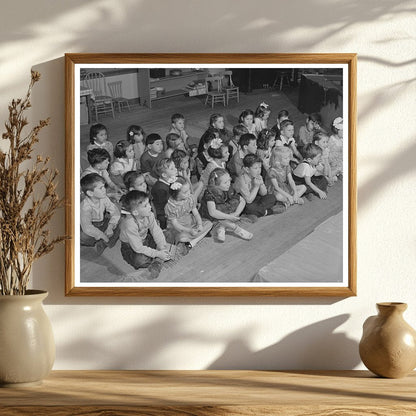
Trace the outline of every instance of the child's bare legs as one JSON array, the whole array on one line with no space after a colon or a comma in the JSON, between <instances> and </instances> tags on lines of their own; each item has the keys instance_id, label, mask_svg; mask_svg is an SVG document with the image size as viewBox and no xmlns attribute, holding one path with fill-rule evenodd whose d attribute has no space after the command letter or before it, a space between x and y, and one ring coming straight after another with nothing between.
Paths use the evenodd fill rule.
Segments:
<instances>
[{"instance_id":1,"label":"child's bare legs","mask_svg":"<svg viewBox=\"0 0 416 416\"><path fill-rule=\"evenodd\" d=\"M300 197L305 193L307 188L306 187L305 185L296 185L297 196L298 195Z\"/></svg>"},{"instance_id":2,"label":"child's bare legs","mask_svg":"<svg viewBox=\"0 0 416 416\"><path fill-rule=\"evenodd\" d=\"M224 220L220 220L222 221L218 221L215 225L215 236L217 241L222 243L225 242L225 231L228 224L233 224L232 222Z\"/></svg>"},{"instance_id":3,"label":"child's bare legs","mask_svg":"<svg viewBox=\"0 0 416 416\"><path fill-rule=\"evenodd\" d=\"M300 197L306 192L306 188L307 189L305 185L296 185L296 190L298 198L295 202L296 203L301 205L304 204L304 200Z\"/></svg>"},{"instance_id":4,"label":"child's bare legs","mask_svg":"<svg viewBox=\"0 0 416 416\"><path fill-rule=\"evenodd\" d=\"M327 178L328 183L328 187L329 187L333 186L335 181L337 180L336 177L335 175L335 177L325 176L326 180Z\"/></svg>"},{"instance_id":5,"label":"child's bare legs","mask_svg":"<svg viewBox=\"0 0 416 416\"><path fill-rule=\"evenodd\" d=\"M190 246L193 247L200 241L209 233L213 226L213 223L207 220L203 220L201 232L191 240L189 242Z\"/></svg>"},{"instance_id":6,"label":"child's bare legs","mask_svg":"<svg viewBox=\"0 0 416 416\"><path fill-rule=\"evenodd\" d=\"M246 230L235 224L236 226L233 231L236 235L245 240L251 240L253 236L253 234Z\"/></svg>"},{"instance_id":7,"label":"child's bare legs","mask_svg":"<svg viewBox=\"0 0 416 416\"><path fill-rule=\"evenodd\" d=\"M196 200L199 201L202 196L203 187L204 187L202 182L200 181L196 182L198 183L192 184L192 191Z\"/></svg>"},{"instance_id":8,"label":"child's bare legs","mask_svg":"<svg viewBox=\"0 0 416 416\"><path fill-rule=\"evenodd\" d=\"M275 192L274 194L276 198L276 201L279 202L283 203L287 209L290 205L290 204L288 200L285 196L278 192Z\"/></svg>"},{"instance_id":9,"label":"child's bare legs","mask_svg":"<svg viewBox=\"0 0 416 416\"><path fill-rule=\"evenodd\" d=\"M253 234L244 229L239 226L234 222L227 220L222 220L218 222L217 229L217 239L220 243L225 241L225 231L228 230L233 231L236 235L245 240L250 240L253 236Z\"/></svg>"},{"instance_id":10,"label":"child's bare legs","mask_svg":"<svg viewBox=\"0 0 416 416\"><path fill-rule=\"evenodd\" d=\"M181 243L188 243L191 248L193 247L206 236L213 226L212 222L211 222L207 220L203 220L202 226L202 230L197 234L196 235L192 235L189 233L184 233L186 232L180 233L177 237L177 241Z\"/></svg>"}]
</instances>

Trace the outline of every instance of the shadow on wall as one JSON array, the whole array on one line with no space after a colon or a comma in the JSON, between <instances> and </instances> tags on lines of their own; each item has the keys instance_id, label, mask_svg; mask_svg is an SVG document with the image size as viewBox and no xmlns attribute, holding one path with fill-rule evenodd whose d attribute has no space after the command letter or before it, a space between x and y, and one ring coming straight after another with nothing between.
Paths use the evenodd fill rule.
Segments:
<instances>
[{"instance_id":1,"label":"shadow on wall","mask_svg":"<svg viewBox=\"0 0 416 416\"><path fill-rule=\"evenodd\" d=\"M231 52L264 51L257 39L262 39L266 49L285 52L319 51L321 43L334 39L334 51L338 49L337 36L353 26L364 25L381 19L413 12L410 0L380 0L376 2L351 1L347 2L338 1L331 8L326 1L310 0L306 11L303 0L288 1L280 8L274 0L264 0L260 9L256 2L247 2L236 11L234 4L229 7L221 0L214 0L210 2L177 2L177 7L166 7L165 0L155 0L151 2L128 0L116 5L112 0L72 0L68 2L51 2L47 0L39 0L34 7L21 8L19 2L8 4L0 26L0 66L6 73L7 82L0 86L0 97L19 83L18 77L23 69L43 60L42 56L59 56L64 52L131 52L139 46L139 52L179 52L178 44L182 52ZM166 37L165 31L159 29L169 22L183 22L187 30L176 31L174 36ZM212 34L224 30L234 36L224 36L222 41L213 46ZM210 18L210 24L200 25L203 18Z\"/></svg>"},{"instance_id":2,"label":"shadow on wall","mask_svg":"<svg viewBox=\"0 0 416 416\"><path fill-rule=\"evenodd\" d=\"M70 342L65 342L65 334L56 336L58 354L57 359L63 366L76 363L79 369L141 369L170 368L174 362L172 351L188 343L195 343L209 345L213 342L212 336L201 331L185 328L182 320L170 313L163 314L156 317L146 317L146 324L140 325L142 317L137 315L137 326L134 327L129 323L133 317L129 316L125 326L123 320L112 321L112 316L105 321L107 326L103 326L103 317L99 314L90 313L89 319L78 319L83 314L81 309L70 313L61 310L56 312L55 318L59 323L59 328L71 333ZM130 316L130 312L126 309L124 313ZM199 360L196 356L194 361Z\"/></svg>"},{"instance_id":3,"label":"shadow on wall","mask_svg":"<svg viewBox=\"0 0 416 416\"><path fill-rule=\"evenodd\" d=\"M220 338L200 330L189 329L180 317L174 317L171 313L163 314L153 319L146 319L146 325L133 327L127 323L123 327L123 320L119 321L115 330L102 326L102 317L98 314L92 314L90 321L74 319L77 314L82 314L82 309L69 314L64 311L56 311L56 318L60 323L60 329L71 332L71 342L64 343L65 336L56 336L59 364L64 367L68 363L76 363L79 369L139 369L170 368L184 365L171 359L176 353L180 359L185 359L181 352L184 348L195 352L195 356L188 354L186 366L191 369L197 361L200 367L200 354L213 357L213 346L225 345L224 352L205 369L212 370L234 369L281 370L323 370L352 369L360 363L357 342L349 338L343 332L335 333L336 329L349 319L350 314L342 314L313 324L297 330L273 345L258 351L251 350L248 345L251 334L250 328L245 328L245 336L229 341ZM107 336L111 329L112 336Z\"/></svg>"},{"instance_id":4,"label":"shadow on wall","mask_svg":"<svg viewBox=\"0 0 416 416\"><path fill-rule=\"evenodd\" d=\"M209 4L193 3L188 7L199 15L211 15L216 3L223 14L212 19L210 26L201 26L198 19L191 19L187 24L187 32L174 34L170 44L163 31L154 30L158 19L165 19L168 12L170 19L184 19L181 7L167 9L161 0L150 3L128 1L115 8L113 1L95 0L87 4L83 1L76 0L69 3L51 3L47 0L40 0L40 7L17 10L18 5L13 3L8 6L7 13L13 13L14 6L19 16L20 27L25 28L16 36L13 19L6 20L0 30L1 35L0 50L11 43L28 47L28 42L48 44L53 40L47 55L62 56L62 52L131 52L131 42L123 42L123 39L134 39L138 11L140 15L140 30L142 39L151 38L152 42L144 42L140 52L178 52L177 45L189 45L189 52L217 52L247 50L240 38L254 39L263 38L272 41L276 50L296 52L316 50L321 42L341 32L350 26L412 12L411 2L404 0L393 3L389 0L380 0L376 5L365 2L339 2L336 13L331 14L331 25L328 24L327 4L314 0L308 3L308 13L298 13L301 0L296 0L279 9L273 0L265 0L260 12L256 4L249 3L237 13L227 9L221 1L215 0ZM40 154L49 154L55 166L60 172L58 192L64 196L65 101L64 92L64 57L40 63L33 67L42 74L42 79L33 92L32 120L51 117L53 124L42 132L38 148ZM413 169L412 155L416 152L414 146L380 162L379 172L359 187L360 208L366 205L392 181L396 181ZM65 263L63 246L54 250L54 258L61 257L61 262L53 261L47 256L34 264L35 286L46 288L53 296L45 302L52 303L109 303L108 299L89 301L64 297L64 281ZM359 125L371 120L372 115L382 107L391 104L391 89L381 88L372 92L367 108L360 108ZM20 62L20 68L41 60L42 53L34 48L27 54L21 54L22 48L7 49L8 54L0 54L0 63ZM383 65L393 68L402 67L406 68L414 63L412 58L399 63L370 56L359 56L359 64ZM226 26L236 37L226 39L215 49L212 45L212 31ZM64 213L62 209L53 219L52 230L61 235L64 231ZM396 100L415 79L408 79L394 85ZM296 27L304 29L310 36L291 36L294 16L296 16ZM14 88L14 82L7 77L7 83L0 87L0 97L7 87L7 97ZM387 166L391 167L387 182L376 180ZM50 32L56 26L61 28L62 37L51 39ZM198 33L193 46L188 33ZM111 37L107 34L118 31L124 35ZM378 41L387 44L398 40L386 39ZM163 45L164 49L156 48L148 45ZM162 304L175 303L165 299ZM145 303L160 303L158 299ZM41 11L48 8L48 16ZM245 303L252 303L252 299L245 299ZM269 12L276 9L280 12L274 14ZM106 25L96 24L106 20ZM130 298L119 303L131 302ZM219 304L230 303L219 300ZM74 21L78 22L75 30Z\"/></svg>"},{"instance_id":5,"label":"shadow on wall","mask_svg":"<svg viewBox=\"0 0 416 416\"><path fill-rule=\"evenodd\" d=\"M366 206L380 193L393 182L396 182L408 174L415 170L416 144L415 142L413 145L391 156L369 180L359 187L358 192L358 198L362 207ZM414 136L409 138L408 142L410 143L414 138ZM385 175L385 172L389 172L389 175ZM381 177L383 177L383 181L379 181Z\"/></svg>"},{"instance_id":6,"label":"shadow on wall","mask_svg":"<svg viewBox=\"0 0 416 416\"><path fill-rule=\"evenodd\" d=\"M123 31L128 39L132 31L137 34L138 23L142 39L146 39L146 35L152 35L153 44L169 47L169 41L178 45L190 44L189 33L200 34L195 39L195 44L212 45L212 32L225 27L233 32L251 34L256 43L260 32L264 40L271 36L274 40L284 33L292 31L294 26L308 30L319 29L319 35L312 33L310 38L301 37L301 41L291 40L290 48L298 46L305 50L317 45L316 41L327 39L328 35L334 35L350 26L375 21L381 17L414 12L411 1L407 0L380 0L374 3L356 1L336 3L336 12L331 14L327 3L317 0L308 1L307 13L298 13L304 9L304 1L296 0L286 3L284 7L277 7L274 0L264 0L260 9L256 3L248 2L236 12L234 5L229 7L221 0L214 0L208 3L202 2L186 2L188 9L186 15L179 0L178 7L168 8L164 0L155 0L150 4L144 1L128 0L115 6L111 0L92 0L87 4L82 0L73 0L68 3L52 3L48 0L39 0L34 7L21 8L16 2L8 5L5 16L19 16L20 31L17 36L14 18L2 19L2 43L29 40L41 36L56 25L61 24L62 37L53 40L57 48L78 46L77 42L91 49L99 50L106 49L114 43L118 45L117 52L123 52L120 47L132 52L129 45L120 45L119 37L112 39L108 36L109 32ZM180 22L187 21L187 31L176 31L175 36L168 38L163 30L155 30L161 22L171 21ZM238 36L232 45L225 42L219 45L224 51L245 48ZM187 16L209 16L211 20L209 25L201 25L201 19L188 19ZM177 42L181 37L188 42ZM79 20L74 28L74 19ZM281 50L281 45L277 44L277 50ZM174 52L170 48L164 52ZM213 15L213 10L219 12ZM326 27L326 33L321 31Z\"/></svg>"},{"instance_id":7,"label":"shadow on wall","mask_svg":"<svg viewBox=\"0 0 416 416\"><path fill-rule=\"evenodd\" d=\"M53 123L43 131L37 149L40 154L48 154L51 158L55 167L60 171L58 192L64 196L64 185L65 159L64 155L65 141L64 57L32 67L42 74L42 80L35 88L32 95L32 118L36 120L50 116ZM379 168L377 173L359 187L358 192L360 207L364 207L392 182L399 180L414 169L414 156L416 152L416 144L388 157ZM48 272L44 272L43 264L51 264L50 258L44 258L34 264L33 273L36 279L35 286L44 288L51 293L45 304L76 303L94 304L109 303L108 299L64 298L64 277L65 271L64 250L62 246L55 249L54 255L62 258L61 266L54 262L55 275L60 277L51 279L51 266L48 267ZM360 112L359 125L366 119L370 119L373 111L381 106L391 104L390 95L391 90L381 88L373 92L374 97L369 107ZM64 210L62 209L53 219L51 228L58 234L64 234ZM165 304L178 303L179 298L172 303L172 299L149 299L138 303L151 304ZM399 89L401 93L415 80L411 79L396 84L394 87ZM391 173L384 181L379 180L380 174L387 170ZM229 304L226 300L211 301L204 300L209 304ZM117 300L110 302L122 304L132 303L132 299ZM338 298L330 302L322 300L317 300L317 304L326 304L338 301ZM269 303L280 304L280 299L274 300L269 299ZM253 299L245 299L243 303L251 304ZM188 300L182 299L179 303L188 304ZM372 57L365 57L365 61L371 61ZM409 61L402 64L408 65ZM391 63L391 67L397 64ZM304 303L303 299L300 303Z\"/></svg>"},{"instance_id":8,"label":"shadow on wall","mask_svg":"<svg viewBox=\"0 0 416 416\"><path fill-rule=\"evenodd\" d=\"M207 369L211 370L240 369L256 369L260 370L272 368L278 370L299 369L308 370L351 369L360 363L357 342L349 338L343 333L335 333L335 329L347 321L350 315L342 314L313 324L297 330L273 345L258 351L251 350L246 339L235 339L229 343L220 357L213 362Z\"/></svg>"}]
</instances>

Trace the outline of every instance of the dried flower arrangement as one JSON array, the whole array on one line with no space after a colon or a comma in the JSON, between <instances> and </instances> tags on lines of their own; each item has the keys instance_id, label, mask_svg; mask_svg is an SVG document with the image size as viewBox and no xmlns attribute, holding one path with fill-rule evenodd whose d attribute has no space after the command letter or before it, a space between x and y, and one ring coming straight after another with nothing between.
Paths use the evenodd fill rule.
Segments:
<instances>
[{"instance_id":1,"label":"dried flower arrangement","mask_svg":"<svg viewBox=\"0 0 416 416\"><path fill-rule=\"evenodd\" d=\"M32 266L35 260L52 251L55 245L64 240L66 236L61 236L51 239L49 231L45 228L57 209L62 206L64 201L57 196L56 189L56 179L59 171L51 171L48 167L49 157L37 156L36 160L29 169L23 167L32 157L34 145L39 141L38 137L39 131L50 123L50 119L42 120L25 135L23 131L28 122L24 114L27 109L31 107L30 98L33 86L41 78L38 72L32 71L30 84L25 98L13 100L9 106L9 120L5 123L6 131L2 136L9 147L7 151L0 151L0 295L24 295L28 285Z\"/></svg>"}]
</instances>

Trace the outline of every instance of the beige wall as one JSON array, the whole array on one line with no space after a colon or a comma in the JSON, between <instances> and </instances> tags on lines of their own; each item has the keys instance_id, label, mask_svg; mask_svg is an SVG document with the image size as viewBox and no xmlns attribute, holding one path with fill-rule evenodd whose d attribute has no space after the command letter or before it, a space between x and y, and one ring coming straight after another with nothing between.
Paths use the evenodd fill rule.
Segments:
<instances>
[{"instance_id":1,"label":"beige wall","mask_svg":"<svg viewBox=\"0 0 416 416\"><path fill-rule=\"evenodd\" d=\"M375 303L379 301L408 301L407 321L416 327L416 206L415 77L415 7L412 1L388 0L351 2L338 0L282 1L191 1L75 0L62 2L50 0L4 2L0 19L0 119L5 120L8 100L24 94L31 66L42 72L42 81L35 89L33 119L52 117L53 125L42 133L40 150L49 153L60 171L64 171L64 52L358 52L358 130L357 134L358 188L358 297L346 299L222 299L193 298L171 299L64 298L64 251L62 246L36 264L33 286L50 291L45 307L53 323L57 347L56 369L148 368L153 369L256 368L323 368L336 369L361 367L357 347L364 318L375 312ZM63 232L63 212L54 220L54 227Z\"/></svg>"}]
</instances>

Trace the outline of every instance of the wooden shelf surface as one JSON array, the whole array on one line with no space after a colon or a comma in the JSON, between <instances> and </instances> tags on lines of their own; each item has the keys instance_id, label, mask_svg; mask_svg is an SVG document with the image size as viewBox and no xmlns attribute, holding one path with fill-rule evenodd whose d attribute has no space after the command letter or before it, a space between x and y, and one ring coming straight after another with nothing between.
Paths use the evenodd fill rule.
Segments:
<instances>
[{"instance_id":1,"label":"wooden shelf surface","mask_svg":"<svg viewBox=\"0 0 416 416\"><path fill-rule=\"evenodd\" d=\"M170 90L162 94L155 97L151 97L151 101L154 101L172 97L180 95L188 95L188 91L187 91L184 89L176 89L174 90Z\"/></svg>"},{"instance_id":2,"label":"wooden shelf surface","mask_svg":"<svg viewBox=\"0 0 416 416\"><path fill-rule=\"evenodd\" d=\"M149 78L149 80L150 84L151 84L159 82L167 81L184 78L188 78L194 76L199 76L199 77L208 75L208 71L186 71L188 72L184 72L180 75L169 75L164 77L154 78Z\"/></svg>"},{"instance_id":3,"label":"wooden shelf surface","mask_svg":"<svg viewBox=\"0 0 416 416\"><path fill-rule=\"evenodd\" d=\"M53 371L40 386L0 389L0 415L102 415L163 415L196 415L200 416L225 415L251 416L272 415L298 416L371 415L401 416L416 415L416 372L403 379L389 379L379 378L366 371L231 371Z\"/></svg>"}]
</instances>

